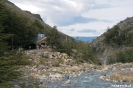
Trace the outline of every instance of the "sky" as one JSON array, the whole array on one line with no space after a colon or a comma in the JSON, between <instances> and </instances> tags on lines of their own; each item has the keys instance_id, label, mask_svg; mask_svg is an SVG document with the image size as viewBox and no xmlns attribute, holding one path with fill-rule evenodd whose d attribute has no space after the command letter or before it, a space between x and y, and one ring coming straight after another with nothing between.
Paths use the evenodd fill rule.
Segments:
<instances>
[{"instance_id":1,"label":"sky","mask_svg":"<svg viewBox=\"0 0 133 88\"><path fill-rule=\"evenodd\" d=\"M53 27L55 25L56 25L58 30L70 36L83 36L87 37L94 36L99 36L106 31L107 31L108 28L112 28L115 25L121 21L126 19L128 17L132 17L133 15L133 0L8 0L10 1L23 10L27 10L33 13L40 14L44 22Z\"/></svg>"}]
</instances>

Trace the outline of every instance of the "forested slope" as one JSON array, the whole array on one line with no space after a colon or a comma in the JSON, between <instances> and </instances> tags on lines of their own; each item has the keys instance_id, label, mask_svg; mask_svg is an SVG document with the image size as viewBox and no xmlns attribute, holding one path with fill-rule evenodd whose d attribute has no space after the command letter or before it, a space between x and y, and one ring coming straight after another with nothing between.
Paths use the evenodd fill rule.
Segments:
<instances>
[{"instance_id":1,"label":"forested slope","mask_svg":"<svg viewBox=\"0 0 133 88\"><path fill-rule=\"evenodd\" d=\"M125 20L120 22L113 27L112 28L108 28L107 31L100 36L92 42L92 47L93 45L96 49L97 55L98 55L100 59L101 58L105 60L106 60L106 58L108 63L121 62L131 62L133 61L133 57L131 53L133 52L133 17L130 17L126 19Z\"/></svg>"}]
</instances>

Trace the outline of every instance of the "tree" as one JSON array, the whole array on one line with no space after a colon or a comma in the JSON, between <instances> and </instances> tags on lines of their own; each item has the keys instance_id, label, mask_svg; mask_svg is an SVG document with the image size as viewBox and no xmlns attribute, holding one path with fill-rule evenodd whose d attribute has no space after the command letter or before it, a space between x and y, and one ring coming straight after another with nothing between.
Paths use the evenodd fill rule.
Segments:
<instances>
[{"instance_id":1,"label":"tree","mask_svg":"<svg viewBox=\"0 0 133 88\"><path fill-rule=\"evenodd\" d=\"M3 26L5 19L6 21L7 15L6 16L7 9L5 5L4 6L3 0L0 0L0 58L3 54L4 56L4 53L6 49L6 41L3 41L8 38L5 34L4 31L4 26Z\"/></svg>"},{"instance_id":2,"label":"tree","mask_svg":"<svg viewBox=\"0 0 133 88\"><path fill-rule=\"evenodd\" d=\"M66 34L66 39L62 40L61 43L60 48L62 51L63 52L68 53L66 54L71 55L72 49L76 48L75 47L75 41L71 38L67 38L67 36Z\"/></svg>"},{"instance_id":3,"label":"tree","mask_svg":"<svg viewBox=\"0 0 133 88\"><path fill-rule=\"evenodd\" d=\"M9 9L7 12L7 18L4 22L3 26L5 27L4 30L4 31L6 35L10 35L10 38L5 40L7 41L9 46L13 45L12 44L12 39L14 43L14 45L17 49L19 46L24 46L31 43L34 43L37 37L38 32L41 30L38 26L35 25L38 25L36 21L33 21L29 18L24 15L17 12L13 10Z\"/></svg>"},{"instance_id":4,"label":"tree","mask_svg":"<svg viewBox=\"0 0 133 88\"><path fill-rule=\"evenodd\" d=\"M54 26L51 30L47 30L46 36L47 38L47 44L51 46L55 46L59 48L61 43L60 37L61 38L56 26Z\"/></svg>"},{"instance_id":5,"label":"tree","mask_svg":"<svg viewBox=\"0 0 133 88\"><path fill-rule=\"evenodd\" d=\"M104 41L106 44L113 45L122 45L121 41L122 43L121 36L121 31L118 25L115 25L114 27L110 29L105 33L105 37Z\"/></svg>"}]
</instances>

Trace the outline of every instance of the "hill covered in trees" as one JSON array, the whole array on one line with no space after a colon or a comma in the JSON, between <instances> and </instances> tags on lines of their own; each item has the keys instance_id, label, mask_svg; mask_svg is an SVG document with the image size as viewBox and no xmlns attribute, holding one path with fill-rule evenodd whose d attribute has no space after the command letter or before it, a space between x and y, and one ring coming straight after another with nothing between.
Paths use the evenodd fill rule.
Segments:
<instances>
[{"instance_id":1,"label":"hill covered in trees","mask_svg":"<svg viewBox=\"0 0 133 88\"><path fill-rule=\"evenodd\" d=\"M95 46L97 54L98 54L99 58L104 58L102 59L107 60L107 63L124 62L122 63L128 62L132 62L133 60L133 54L132 56L133 48L133 17L130 17L128 18L123 21L122 21L114 26L115 27L109 28L108 28L106 32L102 34L102 35L92 42L92 46Z\"/></svg>"}]
</instances>

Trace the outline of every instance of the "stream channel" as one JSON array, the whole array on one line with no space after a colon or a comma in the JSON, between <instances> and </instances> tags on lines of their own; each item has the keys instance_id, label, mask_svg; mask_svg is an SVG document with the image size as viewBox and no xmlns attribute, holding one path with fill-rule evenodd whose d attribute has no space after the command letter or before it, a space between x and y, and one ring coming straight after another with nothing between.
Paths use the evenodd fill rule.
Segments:
<instances>
[{"instance_id":1,"label":"stream channel","mask_svg":"<svg viewBox=\"0 0 133 88\"><path fill-rule=\"evenodd\" d=\"M101 74L102 75L105 75L110 73L110 71L106 70L108 71L100 72L96 70L92 70L87 72L82 73L79 77L74 77L68 78L68 76L64 77L64 79L59 82L60 81L50 82L50 81L45 83L45 86L46 84L48 88L133 88L133 84L131 83L121 83L117 82L117 83L105 81L100 79Z\"/></svg>"}]
</instances>

